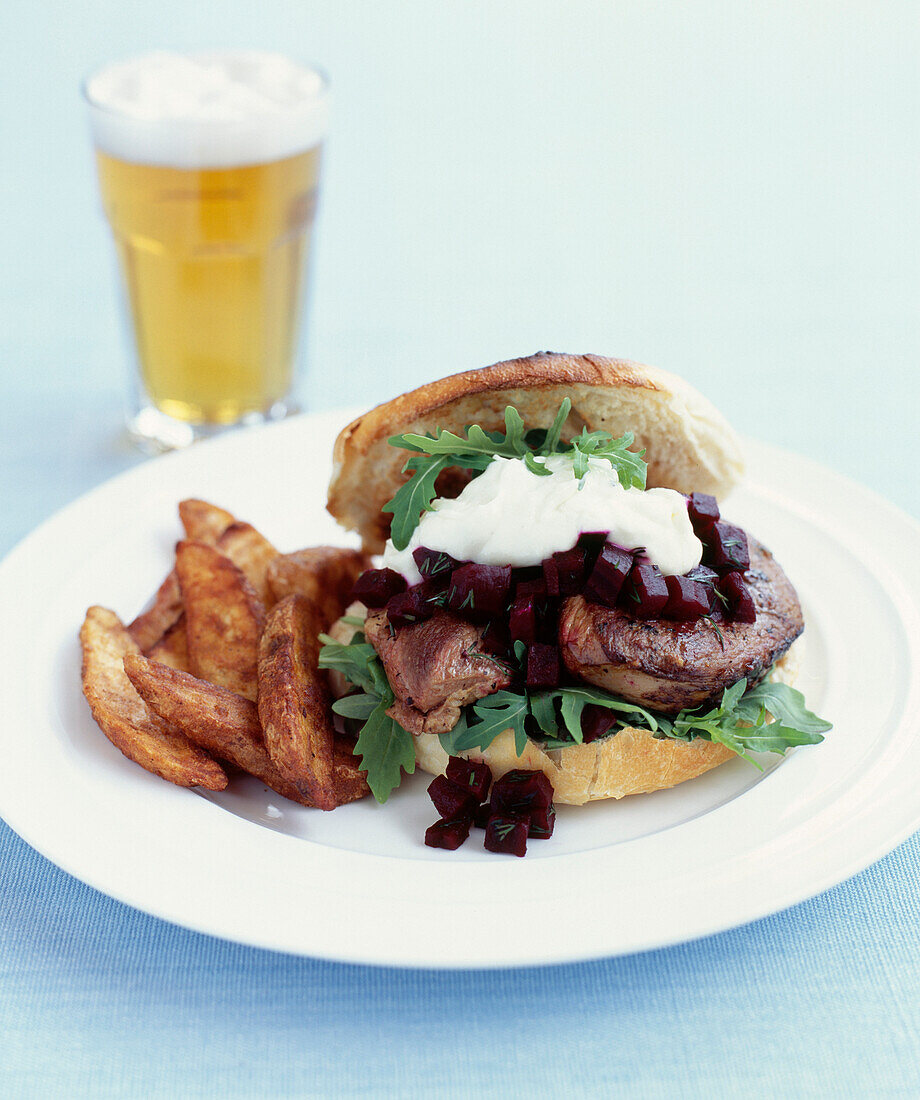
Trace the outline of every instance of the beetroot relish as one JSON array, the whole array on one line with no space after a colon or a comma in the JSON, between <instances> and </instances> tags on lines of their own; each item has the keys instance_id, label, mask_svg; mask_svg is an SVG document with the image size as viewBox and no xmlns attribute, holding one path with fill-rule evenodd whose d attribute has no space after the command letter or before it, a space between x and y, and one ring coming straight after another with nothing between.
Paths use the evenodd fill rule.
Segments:
<instances>
[{"instance_id":1,"label":"beetroot relish","mask_svg":"<svg viewBox=\"0 0 920 1100\"><path fill-rule=\"evenodd\" d=\"M389 568L366 570L356 581L351 594L351 599L361 601L366 606L374 609L386 606L391 598L406 591L407 583L402 575Z\"/></svg>"},{"instance_id":2,"label":"beetroot relish","mask_svg":"<svg viewBox=\"0 0 920 1100\"><path fill-rule=\"evenodd\" d=\"M469 563L452 570L448 584L446 606L452 611L463 613L466 617L480 621L503 615L506 611L512 576L512 568L508 566L491 566Z\"/></svg>"},{"instance_id":3,"label":"beetroot relish","mask_svg":"<svg viewBox=\"0 0 920 1100\"><path fill-rule=\"evenodd\" d=\"M589 704L584 707L581 718L581 727L584 744L590 743L606 735L616 723L616 715L609 709L596 704Z\"/></svg>"},{"instance_id":4,"label":"beetroot relish","mask_svg":"<svg viewBox=\"0 0 920 1100\"><path fill-rule=\"evenodd\" d=\"M663 617L676 621L688 622L696 620L710 612L711 589L700 581L688 577L668 576L665 580L668 594L668 598L662 612Z\"/></svg>"},{"instance_id":5,"label":"beetroot relish","mask_svg":"<svg viewBox=\"0 0 920 1100\"><path fill-rule=\"evenodd\" d=\"M392 627L396 629L426 620L432 616L437 608L432 595L424 583L391 597L386 604L387 617Z\"/></svg>"},{"instance_id":6,"label":"beetroot relish","mask_svg":"<svg viewBox=\"0 0 920 1100\"><path fill-rule=\"evenodd\" d=\"M526 856L526 844L529 831L529 821L516 817L494 815L488 819L485 831L484 847L489 851L500 853L511 854L520 857Z\"/></svg>"},{"instance_id":7,"label":"beetroot relish","mask_svg":"<svg viewBox=\"0 0 920 1100\"><path fill-rule=\"evenodd\" d=\"M537 809L544 810L552 804L553 790L551 783L542 771L515 769L506 773L492 785L491 800L492 813L526 814Z\"/></svg>"},{"instance_id":8,"label":"beetroot relish","mask_svg":"<svg viewBox=\"0 0 920 1100\"><path fill-rule=\"evenodd\" d=\"M425 845L454 850L466 840L473 825L485 830L484 846L487 850L521 857L526 855L527 839L549 839L554 831L555 816L552 785L543 772L519 769L508 772L493 784L490 768L483 762L470 761L460 757L449 757L445 775L436 776L427 789L441 818L426 830Z\"/></svg>"},{"instance_id":9,"label":"beetroot relish","mask_svg":"<svg viewBox=\"0 0 920 1100\"><path fill-rule=\"evenodd\" d=\"M455 850L460 847L469 835L472 821L468 818L449 820L441 819L426 830L425 837L425 845L432 847L438 847L450 850Z\"/></svg>"},{"instance_id":10,"label":"beetroot relish","mask_svg":"<svg viewBox=\"0 0 920 1100\"><path fill-rule=\"evenodd\" d=\"M491 768L483 762L474 762L461 757L450 757L446 770L446 778L468 791L474 798L477 804L484 802L487 797L492 780Z\"/></svg>"},{"instance_id":11,"label":"beetroot relish","mask_svg":"<svg viewBox=\"0 0 920 1100\"><path fill-rule=\"evenodd\" d=\"M559 648L554 644L532 644L527 651L526 680L527 687L536 690L548 690L558 686L561 678L561 666Z\"/></svg>"},{"instance_id":12,"label":"beetroot relish","mask_svg":"<svg viewBox=\"0 0 920 1100\"><path fill-rule=\"evenodd\" d=\"M720 586L723 593L727 600L732 617L739 622L753 623L756 619L756 609L753 598L744 581L741 572L729 572L723 579Z\"/></svg>"},{"instance_id":13,"label":"beetroot relish","mask_svg":"<svg viewBox=\"0 0 920 1100\"><path fill-rule=\"evenodd\" d=\"M656 618L663 610L668 600L668 589L664 578L656 566L649 559L637 558L624 584L624 593L623 606L630 611L633 616L644 619Z\"/></svg>"},{"instance_id":14,"label":"beetroot relish","mask_svg":"<svg viewBox=\"0 0 920 1100\"><path fill-rule=\"evenodd\" d=\"M464 787L445 775L437 775L428 786L428 794L441 817L445 819L452 819L460 817L471 817L479 802L473 790L469 786Z\"/></svg>"},{"instance_id":15,"label":"beetroot relish","mask_svg":"<svg viewBox=\"0 0 920 1100\"><path fill-rule=\"evenodd\" d=\"M589 601L600 603L611 608L616 606L623 585L632 568L634 560L633 552L607 542L601 549L588 580L584 595Z\"/></svg>"},{"instance_id":16,"label":"beetroot relish","mask_svg":"<svg viewBox=\"0 0 920 1100\"><path fill-rule=\"evenodd\" d=\"M695 531L707 530L720 519L720 512L715 496L695 492L688 497L688 512Z\"/></svg>"}]
</instances>

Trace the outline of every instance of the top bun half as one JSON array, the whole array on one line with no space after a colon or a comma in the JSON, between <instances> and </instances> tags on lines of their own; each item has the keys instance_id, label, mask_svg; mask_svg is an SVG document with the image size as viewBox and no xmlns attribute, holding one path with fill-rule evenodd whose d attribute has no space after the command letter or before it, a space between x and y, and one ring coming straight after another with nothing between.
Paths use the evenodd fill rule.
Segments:
<instances>
[{"instance_id":1,"label":"top bun half","mask_svg":"<svg viewBox=\"0 0 920 1100\"><path fill-rule=\"evenodd\" d=\"M707 399L674 374L633 362L594 355L539 353L434 381L370 410L343 429L335 443L327 509L343 526L360 534L366 552L380 553L389 534L390 516L380 510L407 477L402 471L410 452L388 445L389 437L403 433L436 434L439 428L462 434L471 423L480 424L486 431L503 430L505 406L512 405L520 412L527 429L549 427L563 399L568 395L573 405L562 435L567 440L582 430L606 430L616 437L632 431L637 449L646 449L649 487L667 487L686 493L697 491L724 497L739 479L743 468L739 440L725 419Z\"/></svg>"}]
</instances>

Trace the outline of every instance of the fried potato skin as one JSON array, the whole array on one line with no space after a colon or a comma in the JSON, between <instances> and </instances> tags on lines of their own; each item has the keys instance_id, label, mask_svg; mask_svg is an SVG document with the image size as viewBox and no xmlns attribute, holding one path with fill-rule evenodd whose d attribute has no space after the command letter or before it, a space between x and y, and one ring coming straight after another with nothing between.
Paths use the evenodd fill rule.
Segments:
<instances>
[{"instance_id":1,"label":"fried potato skin","mask_svg":"<svg viewBox=\"0 0 920 1100\"><path fill-rule=\"evenodd\" d=\"M266 748L256 705L242 696L136 654L128 654L125 659L125 670L135 688L151 710L213 755L256 777L275 792L310 808L314 805L282 776L271 760ZM370 792L349 744L337 739L333 751L336 804L341 805L360 799Z\"/></svg>"},{"instance_id":2,"label":"fried potato skin","mask_svg":"<svg viewBox=\"0 0 920 1100\"><path fill-rule=\"evenodd\" d=\"M333 749L335 789L337 805L342 805L365 798L370 792L365 773L360 770L360 759L354 755L351 744L336 736Z\"/></svg>"},{"instance_id":3,"label":"fried potato skin","mask_svg":"<svg viewBox=\"0 0 920 1100\"><path fill-rule=\"evenodd\" d=\"M307 598L294 594L277 603L268 616L259 649L259 714L267 747L273 761L284 776L318 807L329 810L335 807L333 750L334 734L329 690L318 665L321 612Z\"/></svg>"},{"instance_id":4,"label":"fried potato skin","mask_svg":"<svg viewBox=\"0 0 920 1100\"><path fill-rule=\"evenodd\" d=\"M209 752L259 779L274 791L296 802L312 806L292 784L285 780L272 762L266 749L255 703L227 689L200 680L188 673L177 670L135 654L128 654L125 659L125 670L136 690L151 710Z\"/></svg>"},{"instance_id":5,"label":"fried potato skin","mask_svg":"<svg viewBox=\"0 0 920 1100\"><path fill-rule=\"evenodd\" d=\"M132 638L143 652L149 649L176 623L183 611L182 596L177 575L174 568L166 577L155 594L149 607L139 615L128 625L127 629Z\"/></svg>"},{"instance_id":6,"label":"fried potato skin","mask_svg":"<svg viewBox=\"0 0 920 1100\"><path fill-rule=\"evenodd\" d=\"M183 612L182 596L177 575L174 568L164 580L155 594L148 608L129 624L127 629L142 651L146 653L168 633ZM191 499L180 502L178 509L187 537L215 544L222 533L235 522L235 518L225 510L202 500Z\"/></svg>"},{"instance_id":7,"label":"fried potato skin","mask_svg":"<svg viewBox=\"0 0 920 1100\"><path fill-rule=\"evenodd\" d=\"M267 608L276 602L267 581L267 572L271 562L279 555L277 549L249 523L234 522L225 529L217 541L217 548L234 562L247 578L256 592Z\"/></svg>"},{"instance_id":8,"label":"fried potato skin","mask_svg":"<svg viewBox=\"0 0 920 1100\"><path fill-rule=\"evenodd\" d=\"M138 647L115 613L97 605L88 609L80 634L83 657L81 673L84 693L94 718L108 739L127 757L154 774L182 787L202 786L212 790L224 790L228 781L226 773L210 756L148 710L125 673L124 660L128 654L139 654Z\"/></svg>"},{"instance_id":9,"label":"fried potato skin","mask_svg":"<svg viewBox=\"0 0 920 1100\"><path fill-rule=\"evenodd\" d=\"M144 651L144 655L160 663L181 671L189 672L189 663L185 616L183 612L175 623L148 649Z\"/></svg>"},{"instance_id":10,"label":"fried potato skin","mask_svg":"<svg viewBox=\"0 0 920 1100\"><path fill-rule=\"evenodd\" d=\"M255 702L257 693L257 668L259 639L265 620L264 606L240 569L215 548L199 541L185 540L177 545L176 567L185 606L189 669L197 677L226 688Z\"/></svg>"},{"instance_id":11,"label":"fried potato skin","mask_svg":"<svg viewBox=\"0 0 920 1100\"><path fill-rule=\"evenodd\" d=\"M224 509L200 499L190 498L180 502L178 508L180 519L187 538L214 545L226 529L236 521L234 516Z\"/></svg>"},{"instance_id":12,"label":"fried potato skin","mask_svg":"<svg viewBox=\"0 0 920 1100\"><path fill-rule=\"evenodd\" d=\"M326 630L341 616L350 601L350 593L358 577L371 566L370 558L360 551L330 546L320 546L277 556L268 566L267 579L274 602L296 593L305 596L319 608L321 615L320 629Z\"/></svg>"}]
</instances>

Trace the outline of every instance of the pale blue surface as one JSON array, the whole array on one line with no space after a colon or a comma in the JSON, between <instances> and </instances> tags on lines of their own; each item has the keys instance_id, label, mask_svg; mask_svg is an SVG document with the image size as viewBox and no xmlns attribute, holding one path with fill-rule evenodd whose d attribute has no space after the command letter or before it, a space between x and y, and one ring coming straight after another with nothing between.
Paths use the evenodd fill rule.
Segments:
<instances>
[{"instance_id":1,"label":"pale blue surface","mask_svg":"<svg viewBox=\"0 0 920 1100\"><path fill-rule=\"evenodd\" d=\"M544 347L632 355L686 374L746 432L803 452L872 485L916 516L920 258L917 178L918 24L913 3L568 3L239 1L7 0L0 8L0 238L5 243L0 274L0 551L65 502L138 460L118 438L124 381L109 243L99 215L77 83L98 62L154 46L254 45L318 59L332 74L337 103L321 213L307 398L315 409L381 398L427 377ZM176 929L110 901L58 871L0 824L0 1094L7 1096L465 1095L476 1096L915 1096L920 1090L919 838L851 881L789 912L705 941L628 959L530 972L459 975L380 971L274 956Z\"/></svg>"}]
</instances>

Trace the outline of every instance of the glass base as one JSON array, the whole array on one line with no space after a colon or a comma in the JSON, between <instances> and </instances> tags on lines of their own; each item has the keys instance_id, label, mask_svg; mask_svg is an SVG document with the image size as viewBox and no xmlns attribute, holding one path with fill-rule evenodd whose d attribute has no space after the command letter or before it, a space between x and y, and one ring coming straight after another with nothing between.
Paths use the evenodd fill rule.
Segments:
<instances>
[{"instance_id":1,"label":"glass base","mask_svg":"<svg viewBox=\"0 0 920 1100\"><path fill-rule=\"evenodd\" d=\"M290 401L279 401L264 412L252 412L229 424L219 424L183 421L172 417L151 406L144 407L128 419L127 426L128 437L133 445L147 454L159 454L186 447L201 440L210 438L235 428L261 424L282 419L299 411L298 406Z\"/></svg>"}]
</instances>

